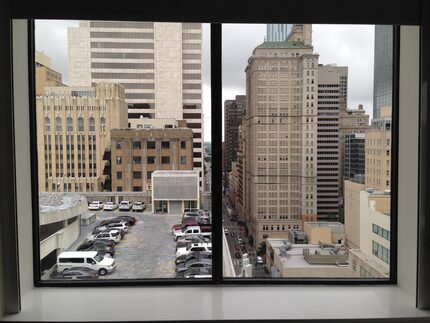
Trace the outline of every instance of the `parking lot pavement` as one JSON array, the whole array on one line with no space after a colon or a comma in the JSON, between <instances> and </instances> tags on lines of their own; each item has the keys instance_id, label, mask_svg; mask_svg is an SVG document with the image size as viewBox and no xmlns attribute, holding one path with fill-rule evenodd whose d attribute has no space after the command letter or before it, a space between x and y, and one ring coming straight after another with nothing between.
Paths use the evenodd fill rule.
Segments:
<instances>
[{"instance_id":1,"label":"parking lot pavement","mask_svg":"<svg viewBox=\"0 0 430 323\"><path fill-rule=\"evenodd\" d=\"M175 244L171 231L172 225L181 222L181 214L154 214L146 212L142 213L136 212L115 212L115 214L103 212L100 217L101 220L121 214L128 214L136 217L138 220L135 225L130 227L129 231L124 237L116 246L115 258L116 268L114 272L100 279L134 279L157 278L175 278Z\"/></svg>"}]
</instances>

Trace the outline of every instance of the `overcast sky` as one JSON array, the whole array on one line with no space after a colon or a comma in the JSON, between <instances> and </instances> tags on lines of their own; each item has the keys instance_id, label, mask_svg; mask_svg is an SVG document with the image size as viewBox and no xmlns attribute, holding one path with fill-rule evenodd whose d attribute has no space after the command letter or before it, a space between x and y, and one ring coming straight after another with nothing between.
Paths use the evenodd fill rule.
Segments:
<instances>
[{"instance_id":1,"label":"overcast sky","mask_svg":"<svg viewBox=\"0 0 430 323\"><path fill-rule=\"evenodd\" d=\"M358 104L363 104L366 111L371 116L373 100L373 82L374 26L358 25L313 25L313 41L314 51L319 54L319 64L336 64L340 66L348 66L348 108L357 108ZM222 69L223 77L223 87L222 100L232 99L239 94L245 94L245 70L248 58L252 55L253 49L264 41L266 34L266 24L225 24L222 29L223 63ZM51 57L53 68L63 74L63 83L68 83L67 27L78 26L79 21L40 20L36 22L36 49ZM210 24L203 24L203 99L204 121L204 141L210 141L210 50Z\"/></svg>"}]
</instances>

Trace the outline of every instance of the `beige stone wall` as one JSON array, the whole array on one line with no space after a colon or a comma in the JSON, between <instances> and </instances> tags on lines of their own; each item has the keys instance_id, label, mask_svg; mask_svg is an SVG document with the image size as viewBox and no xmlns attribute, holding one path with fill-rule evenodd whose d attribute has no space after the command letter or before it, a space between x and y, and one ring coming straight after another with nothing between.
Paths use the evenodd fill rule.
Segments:
<instances>
[{"instance_id":1,"label":"beige stone wall","mask_svg":"<svg viewBox=\"0 0 430 323\"><path fill-rule=\"evenodd\" d=\"M59 73L47 67L38 65L40 66L36 66L36 95L38 96L43 95L43 91L45 87L52 86L65 86L62 82L62 75Z\"/></svg>"},{"instance_id":2,"label":"beige stone wall","mask_svg":"<svg viewBox=\"0 0 430 323\"><path fill-rule=\"evenodd\" d=\"M360 192L365 190L365 184L356 183L351 181L344 181L344 219L346 238L349 247L354 248L360 248Z\"/></svg>"},{"instance_id":3,"label":"beige stone wall","mask_svg":"<svg viewBox=\"0 0 430 323\"><path fill-rule=\"evenodd\" d=\"M39 191L57 191L61 192L66 191L74 192L101 191L105 178L103 171L106 161L102 160L105 149L110 146L110 128L127 127L127 106L123 98L117 97L100 97L40 96L36 99L37 133L38 165ZM90 131L89 124L90 118L94 118L94 131ZM83 119L84 130L79 132L79 118ZM58 125L56 120L60 121Z\"/></svg>"}]
</instances>

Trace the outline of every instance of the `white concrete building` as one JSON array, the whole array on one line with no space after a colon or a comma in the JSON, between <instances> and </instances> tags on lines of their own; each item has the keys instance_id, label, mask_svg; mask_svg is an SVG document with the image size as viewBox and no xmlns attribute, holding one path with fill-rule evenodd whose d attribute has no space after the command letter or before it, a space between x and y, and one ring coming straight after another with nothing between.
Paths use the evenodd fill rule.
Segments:
<instances>
[{"instance_id":1,"label":"white concrete building","mask_svg":"<svg viewBox=\"0 0 430 323\"><path fill-rule=\"evenodd\" d=\"M152 200L152 213L166 213L181 214L186 211L200 208L199 179L198 173L195 171L154 171L151 176Z\"/></svg>"},{"instance_id":2,"label":"white concrete building","mask_svg":"<svg viewBox=\"0 0 430 323\"><path fill-rule=\"evenodd\" d=\"M39 224L40 256L42 275L44 271L51 269L56 262L57 255L64 250L70 247L76 240L80 233L80 217L88 212L88 206L87 199L82 195L71 193L57 193L39 192Z\"/></svg>"}]
</instances>

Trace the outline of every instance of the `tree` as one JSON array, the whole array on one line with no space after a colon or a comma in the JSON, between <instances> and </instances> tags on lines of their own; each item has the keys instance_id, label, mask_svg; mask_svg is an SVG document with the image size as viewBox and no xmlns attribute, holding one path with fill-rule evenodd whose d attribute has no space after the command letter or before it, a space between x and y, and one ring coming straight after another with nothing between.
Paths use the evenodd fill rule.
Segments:
<instances>
[{"instance_id":1,"label":"tree","mask_svg":"<svg viewBox=\"0 0 430 323\"><path fill-rule=\"evenodd\" d=\"M252 234L250 235L249 235L248 239L250 246L253 246L254 244L254 238Z\"/></svg>"},{"instance_id":2,"label":"tree","mask_svg":"<svg viewBox=\"0 0 430 323\"><path fill-rule=\"evenodd\" d=\"M260 256L262 256L266 254L266 241L262 241L264 242L261 242L257 251L257 254Z\"/></svg>"}]
</instances>

